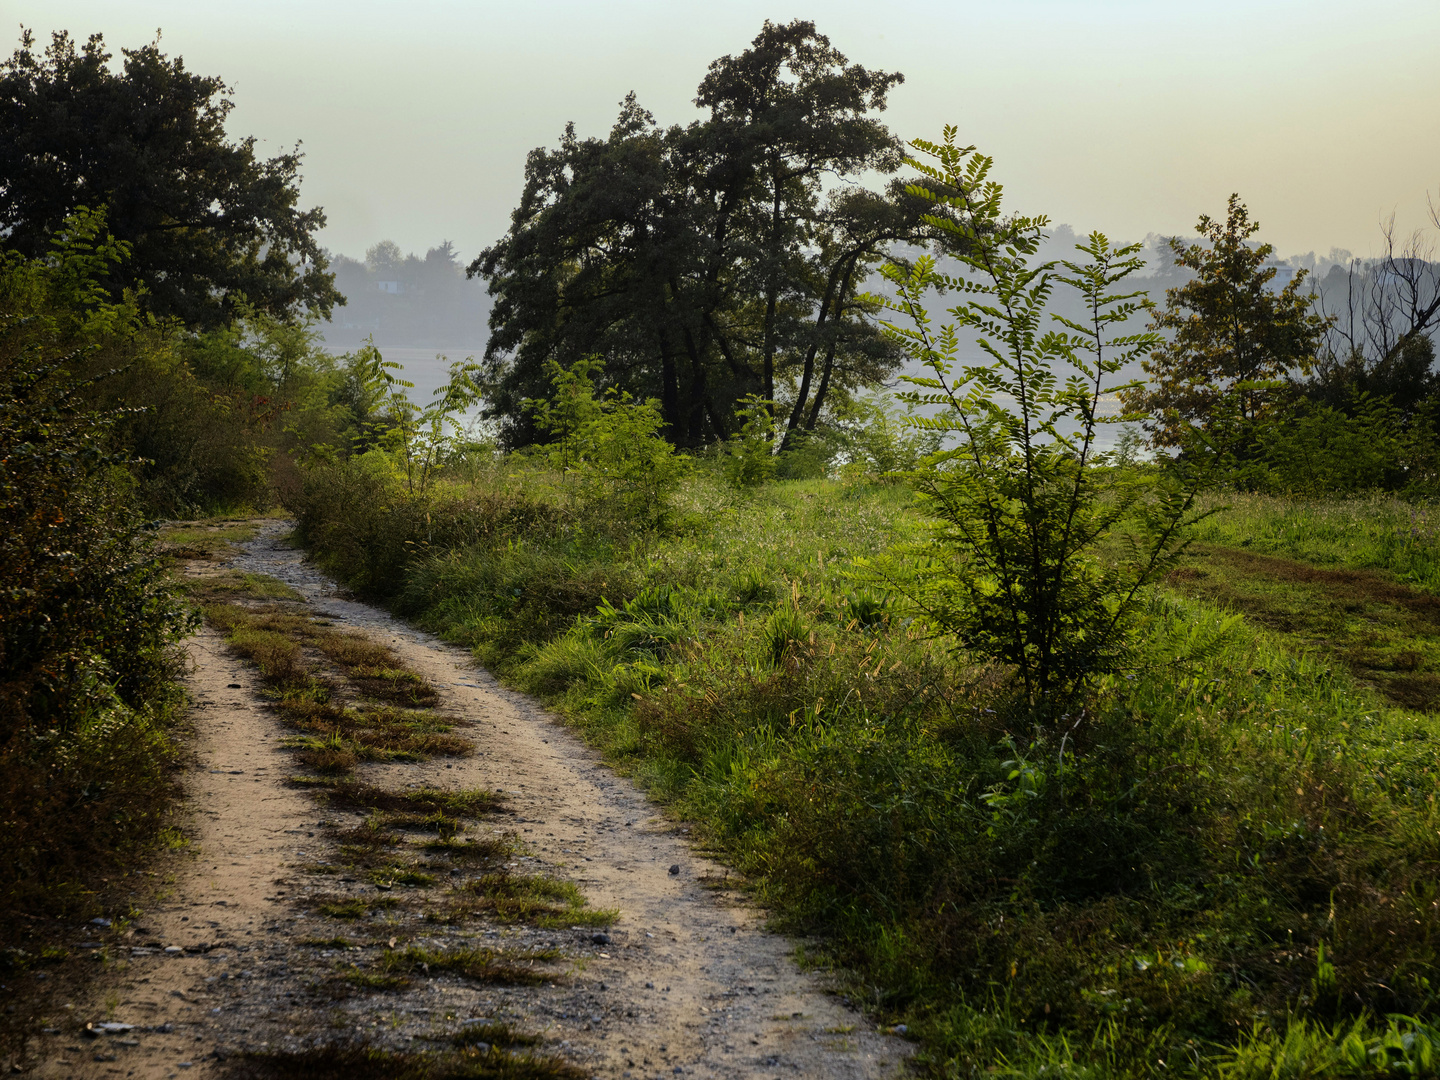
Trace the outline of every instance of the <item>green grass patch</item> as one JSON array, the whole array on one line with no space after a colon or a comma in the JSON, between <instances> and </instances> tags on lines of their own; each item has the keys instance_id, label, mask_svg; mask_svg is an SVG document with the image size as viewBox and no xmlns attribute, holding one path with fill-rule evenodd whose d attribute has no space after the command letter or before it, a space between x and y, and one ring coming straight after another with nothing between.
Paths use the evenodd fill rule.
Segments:
<instances>
[{"instance_id":1,"label":"green grass patch","mask_svg":"<svg viewBox=\"0 0 1440 1080\"><path fill-rule=\"evenodd\" d=\"M474 752L471 741L453 733L456 721L424 707L436 694L418 675L395 666L392 651L362 635L335 631L301 610L275 604L250 607L228 602L210 602L204 608L206 619L227 633L228 647L260 668L282 717L301 733L288 742L302 764L324 775L347 776L362 761L423 761L435 756L463 756ZM313 648L338 666L351 690L371 700L353 707L338 703L335 674L318 667L306 653ZM384 661L383 670L372 665Z\"/></svg>"},{"instance_id":2,"label":"green grass patch","mask_svg":"<svg viewBox=\"0 0 1440 1080\"><path fill-rule=\"evenodd\" d=\"M299 601L303 599L301 594L290 586L268 575L231 569L186 578L184 588L188 595L202 604L233 602L237 600L262 601Z\"/></svg>"},{"instance_id":3,"label":"green grass patch","mask_svg":"<svg viewBox=\"0 0 1440 1080\"><path fill-rule=\"evenodd\" d=\"M1289 498L1236 492L1209 496L1209 506L1223 508L1200 525L1195 536L1200 542L1277 555L1318 566L1376 571L1426 592L1440 593L1440 506L1410 502L1389 495L1319 500Z\"/></svg>"},{"instance_id":4,"label":"green grass patch","mask_svg":"<svg viewBox=\"0 0 1440 1080\"><path fill-rule=\"evenodd\" d=\"M612 925L619 913L609 909L590 909L587 900L573 882L542 875L517 875L504 871L496 871L468 880L452 901L452 918L481 914L505 922L528 922L547 929L571 925L599 926Z\"/></svg>"},{"instance_id":5,"label":"green grass patch","mask_svg":"<svg viewBox=\"0 0 1440 1080\"><path fill-rule=\"evenodd\" d=\"M1146 640L1131 669L1106 681L1062 723L1038 729L1016 701L1005 670L978 664L854 576L854 561L916 536L921 524L901 486L817 481L774 483L742 496L697 470L680 495L683 527L628 539L586 528L517 527L500 541L454 539L392 569L397 608L468 646L513 685L541 695L740 871L781 928L815 938L808 961L831 967L856 1001L919 1041L917 1071L931 1077L1077 1075L1372 1075L1389 1067L1394 1044L1422 1047L1439 1009L1440 723L1412 682L1433 664L1425 544L1401 534L1410 512L1388 502L1302 505L1251 501L1208 520L1194 556L1146 609ZM581 926L580 908L517 875L484 873L430 917L521 918ZM438 506L478 506L482 496L457 480L427 505L435 535L462 536L457 522L435 522ZM339 518L301 524L311 543L340 529ZM529 476L534 464L484 478L492 489ZM358 535L397 525L353 518L344 523Z\"/></svg>"},{"instance_id":6,"label":"green grass patch","mask_svg":"<svg viewBox=\"0 0 1440 1080\"><path fill-rule=\"evenodd\" d=\"M373 884L390 886L399 885L412 887L427 888L432 887L436 882L436 877L412 867L389 865L370 869L368 876Z\"/></svg>"},{"instance_id":7,"label":"green grass patch","mask_svg":"<svg viewBox=\"0 0 1440 1080\"><path fill-rule=\"evenodd\" d=\"M1410 588L1377 571L1318 567L1295 560L1234 548L1198 544L1169 580L1174 590L1216 606L1242 612L1250 623L1267 629L1290 650L1322 657L1349 672L1359 684L1374 690L1389 706L1431 712L1440 705L1440 596Z\"/></svg>"},{"instance_id":8,"label":"green grass patch","mask_svg":"<svg viewBox=\"0 0 1440 1080\"><path fill-rule=\"evenodd\" d=\"M246 1052L220 1067L220 1075L271 1080L588 1080L590 1073L561 1059L531 1054L514 1054L493 1046L482 1052L474 1048L443 1054L400 1054L362 1047L335 1045L293 1052Z\"/></svg>"},{"instance_id":9,"label":"green grass patch","mask_svg":"<svg viewBox=\"0 0 1440 1080\"><path fill-rule=\"evenodd\" d=\"M531 986L554 982L558 974L539 965L562 958L559 950L551 948L522 951L478 947L446 950L411 947L385 953L382 963L385 971L391 973L450 973L478 982L500 985Z\"/></svg>"},{"instance_id":10,"label":"green grass patch","mask_svg":"<svg viewBox=\"0 0 1440 1080\"><path fill-rule=\"evenodd\" d=\"M158 549L163 554L173 558L209 560L219 560L236 553L237 546L254 538L258 532L258 525L251 522L224 522L215 524L189 523L165 526L157 534Z\"/></svg>"},{"instance_id":11,"label":"green grass patch","mask_svg":"<svg viewBox=\"0 0 1440 1080\"><path fill-rule=\"evenodd\" d=\"M444 838L423 841L418 847L430 854L439 855L458 861L482 861L503 859L513 854L519 849L519 840L511 834L495 836L467 838L463 840L452 838Z\"/></svg>"},{"instance_id":12,"label":"green grass patch","mask_svg":"<svg viewBox=\"0 0 1440 1080\"><path fill-rule=\"evenodd\" d=\"M356 969L345 972L340 979L348 985L360 989L382 992L398 992L409 988L413 982L408 976L393 974L366 972Z\"/></svg>"},{"instance_id":13,"label":"green grass patch","mask_svg":"<svg viewBox=\"0 0 1440 1080\"><path fill-rule=\"evenodd\" d=\"M330 785L329 796L334 804L364 809L417 814L439 814L457 817L475 817L500 811L507 800L503 793L481 789L449 790L427 788L393 791L353 781L343 781Z\"/></svg>"}]
</instances>

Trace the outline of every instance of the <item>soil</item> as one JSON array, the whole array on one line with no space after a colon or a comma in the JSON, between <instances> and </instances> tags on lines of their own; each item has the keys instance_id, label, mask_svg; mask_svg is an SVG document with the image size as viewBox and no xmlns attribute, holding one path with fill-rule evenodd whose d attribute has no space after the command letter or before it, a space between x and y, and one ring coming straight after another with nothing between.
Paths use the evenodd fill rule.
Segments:
<instances>
[{"instance_id":1,"label":"soil","mask_svg":"<svg viewBox=\"0 0 1440 1080\"><path fill-rule=\"evenodd\" d=\"M338 830L356 827L365 815L326 806L289 778L299 770L282 742L290 733L267 705L258 673L228 653L221 635L207 628L189 641L195 756L185 784L193 821L191 853L178 858L172 883L138 918L79 930L106 961L85 999L55 1018L37 1048L34 1075L46 1077L198 1077L231 1073L244 1052L276 1052L337 1045L411 1051L445 1045L469 1023L500 1023L544 1038L535 1052L569 1061L594 1077L864 1078L900 1075L910 1044L872 1026L816 973L802 971L791 957L795 943L765 930L765 915L727 884L727 869L693 852L685 827L665 818L638 790L536 703L498 685L467 653L346 596L285 542L286 523L273 521L225 560L186 564L196 576L231 568L270 575L299 591L310 613L382 641L442 692L437 708L460 718L477 751L470 757L359 765L357 779L386 788L492 789L508 793L507 812L494 818L493 833L513 832L523 845L512 870L570 879L594 908L619 910L613 926L549 929L497 921L426 922L429 890L394 885L383 894L392 907L358 919L330 918L316 910L321 897L379 898L376 883L335 868ZM387 950L409 946L443 950L489 946L517 951L560 950L539 986L496 986L437 971L396 992L354 987L343 976L376 970ZM448 883L467 872L436 867Z\"/></svg>"}]
</instances>

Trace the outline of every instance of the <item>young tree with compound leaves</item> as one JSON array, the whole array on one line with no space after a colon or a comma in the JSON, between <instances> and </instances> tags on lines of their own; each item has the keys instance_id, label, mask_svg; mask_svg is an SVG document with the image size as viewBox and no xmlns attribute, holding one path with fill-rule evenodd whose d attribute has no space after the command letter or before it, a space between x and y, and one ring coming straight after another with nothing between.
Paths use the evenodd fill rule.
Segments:
<instances>
[{"instance_id":1,"label":"young tree with compound leaves","mask_svg":"<svg viewBox=\"0 0 1440 1080\"><path fill-rule=\"evenodd\" d=\"M100 285L116 298L127 288L145 291L140 301L146 311L203 330L225 326L245 309L289 321L306 311L325 318L342 298L314 234L326 223L321 209L298 209L299 150L266 160L255 157L255 139L228 140L224 123L234 104L222 79L190 73L181 58L168 59L155 43L123 52L123 64L116 71L98 33L79 47L65 32L57 32L41 53L31 32L24 30L18 50L0 65L0 224L7 246L31 258L44 257L69 216L82 208L105 208L109 231L130 248L131 258L108 268Z\"/></svg>"},{"instance_id":2,"label":"young tree with compound leaves","mask_svg":"<svg viewBox=\"0 0 1440 1080\"><path fill-rule=\"evenodd\" d=\"M1177 265L1195 274L1187 284L1167 290L1165 307L1154 312L1151 329L1169 335L1141 364L1151 383L1121 390L1124 409L1148 415L1144 425L1156 446L1181 447L1191 424L1200 427L1220 448L1243 456L1255 424L1276 406L1278 382L1297 372L1308 374L1327 328L1327 321L1313 312L1310 295L1300 293L1306 275L1302 270L1282 288L1274 288L1277 267L1268 265L1274 246L1248 242L1259 227L1237 195L1231 194L1224 224L1202 214L1197 227L1205 242L1187 244L1176 237L1169 242Z\"/></svg>"},{"instance_id":3,"label":"young tree with compound leaves","mask_svg":"<svg viewBox=\"0 0 1440 1080\"><path fill-rule=\"evenodd\" d=\"M898 593L935 631L952 635L972 654L1009 665L1037 722L1053 721L1101 676L1126 664L1145 591L1179 556L1199 485L1170 477L1148 489L1124 471L1097 469L1101 400L1121 388L1110 382L1123 366L1159 344L1156 334L1115 334L1145 303L1143 293L1123 288L1125 279L1142 267L1138 245L1115 247L1097 232L1076 248L1085 261L1031 264L1049 220L1004 213L1002 186L989 178L993 160L955 143L955 128L947 127L941 144L916 139L911 145L928 160L910 160L920 174L909 193L930 203L929 224L950 236L959 272L944 273L930 256L882 270L896 294L883 305L905 319L886 328L928 372L901 398L931 413L907 418L911 425L944 437L949 445L910 473L932 525L927 539L863 564L865 572ZM1055 286L1072 286L1083 298L1087 317L1073 320L1047 311ZM958 296L947 323L937 327L925 307L934 292ZM969 334L985 357L977 362L964 357ZM1118 548L1121 555L1101 557L1102 545Z\"/></svg>"}]
</instances>

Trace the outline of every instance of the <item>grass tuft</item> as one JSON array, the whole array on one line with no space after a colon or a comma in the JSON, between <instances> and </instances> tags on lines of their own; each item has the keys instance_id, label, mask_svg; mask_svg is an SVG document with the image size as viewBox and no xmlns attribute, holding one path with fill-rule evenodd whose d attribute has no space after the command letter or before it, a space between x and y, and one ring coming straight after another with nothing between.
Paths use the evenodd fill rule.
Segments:
<instances>
[{"instance_id":1,"label":"grass tuft","mask_svg":"<svg viewBox=\"0 0 1440 1080\"><path fill-rule=\"evenodd\" d=\"M557 948L539 949L522 952L487 948L467 948L447 951L415 947L387 952L382 960L385 972L413 973L421 970L428 974L438 972L456 974L473 981L501 985L540 985L555 981L557 977L554 972L536 968L537 964L558 959L561 955Z\"/></svg>"},{"instance_id":2,"label":"grass tuft","mask_svg":"<svg viewBox=\"0 0 1440 1080\"><path fill-rule=\"evenodd\" d=\"M219 1072L230 1080L587 1080L590 1073L560 1059L529 1054L517 1055L493 1046L483 1053L473 1049L433 1055L399 1054L363 1047L335 1045L299 1051L248 1052L223 1064Z\"/></svg>"},{"instance_id":3,"label":"grass tuft","mask_svg":"<svg viewBox=\"0 0 1440 1080\"><path fill-rule=\"evenodd\" d=\"M542 875L515 875L498 870L470 880L459 890L450 914L451 920L481 914L506 922L528 922L546 929L572 925L603 926L614 924L619 913L611 909L590 909L586 899L574 883Z\"/></svg>"},{"instance_id":4,"label":"grass tuft","mask_svg":"<svg viewBox=\"0 0 1440 1080\"><path fill-rule=\"evenodd\" d=\"M437 814L472 817L500 811L507 799L503 793L481 789L450 791L432 788L392 791L354 781L344 781L329 786L329 797L334 804L361 809L419 814Z\"/></svg>"}]
</instances>

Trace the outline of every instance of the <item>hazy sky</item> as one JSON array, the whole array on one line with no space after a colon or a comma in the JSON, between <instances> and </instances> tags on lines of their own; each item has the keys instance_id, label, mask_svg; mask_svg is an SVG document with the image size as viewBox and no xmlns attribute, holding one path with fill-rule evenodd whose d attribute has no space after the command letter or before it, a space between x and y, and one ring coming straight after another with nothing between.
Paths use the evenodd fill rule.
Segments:
<instances>
[{"instance_id":1,"label":"hazy sky","mask_svg":"<svg viewBox=\"0 0 1440 1080\"><path fill-rule=\"evenodd\" d=\"M142 44L163 27L163 48L196 71L224 76L236 91L231 135L254 134L267 154L304 142L303 203L323 205L330 220L322 239L332 250L357 256L382 237L418 253L448 237L467 259L502 234L520 189L526 151L554 143L568 119L585 135L606 133L625 93L633 89L663 123L691 120L694 91L712 58L744 49L766 19L811 18L854 63L905 73L886 118L902 137L936 137L945 122L995 158L1012 207L1124 239L1191 231L1198 213L1222 214L1228 193L1239 190L1281 254L1375 249L1378 220L1394 211L1402 229L1424 224L1426 192L1440 189L1440 0L1244 0L1047 0L902 0L855 2L560 2L321 2L317 0L0 0L14 43L20 23L37 31L103 32L111 49Z\"/></svg>"}]
</instances>

